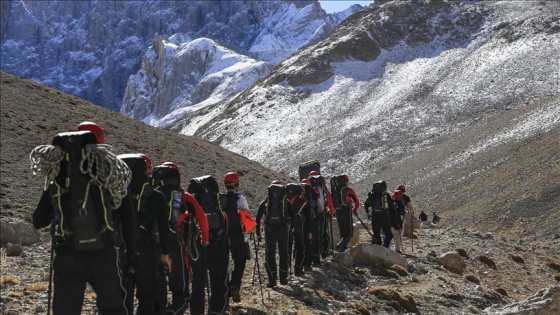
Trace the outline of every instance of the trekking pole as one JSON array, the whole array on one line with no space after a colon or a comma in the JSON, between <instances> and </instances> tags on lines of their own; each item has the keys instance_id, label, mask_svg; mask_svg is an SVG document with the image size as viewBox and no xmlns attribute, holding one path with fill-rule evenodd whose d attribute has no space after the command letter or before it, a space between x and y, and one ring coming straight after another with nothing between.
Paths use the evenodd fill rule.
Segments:
<instances>
[{"instance_id":1,"label":"trekking pole","mask_svg":"<svg viewBox=\"0 0 560 315\"><path fill-rule=\"evenodd\" d=\"M255 282L255 278L257 269L257 263L255 262L253 270L252 285L253 286ZM254 234L252 233L250 236L250 238L253 242L256 248L256 243L256 242ZM255 260L258 259L257 254L257 252L255 248Z\"/></svg>"},{"instance_id":2,"label":"trekking pole","mask_svg":"<svg viewBox=\"0 0 560 315\"><path fill-rule=\"evenodd\" d=\"M334 213L332 217L331 215L329 219L330 233L331 256L334 256L334 244L333 227L333 219Z\"/></svg>"},{"instance_id":3,"label":"trekking pole","mask_svg":"<svg viewBox=\"0 0 560 315\"><path fill-rule=\"evenodd\" d=\"M354 213L357 218L366 230L371 237L373 237L373 235L369 230L366 225L361 219L358 215L357 213Z\"/></svg>"},{"instance_id":4,"label":"trekking pole","mask_svg":"<svg viewBox=\"0 0 560 315\"><path fill-rule=\"evenodd\" d=\"M290 225L289 229L288 242L288 254L289 272L290 277L292 274L292 259L293 251L292 253L293 243L293 235L292 230Z\"/></svg>"},{"instance_id":5,"label":"trekking pole","mask_svg":"<svg viewBox=\"0 0 560 315\"><path fill-rule=\"evenodd\" d=\"M262 286L262 282L258 257L258 246L260 242L261 241L257 241L253 238L254 247L255 253L255 264L257 272L259 283L259 284L261 295L262 302L265 307L269 308L264 299L264 294Z\"/></svg>"},{"instance_id":6,"label":"trekking pole","mask_svg":"<svg viewBox=\"0 0 560 315\"><path fill-rule=\"evenodd\" d=\"M411 252L413 253L414 249L414 232L413 219L412 215L409 210L409 212L411 225L411 245L412 243L411 250L412 248Z\"/></svg>"},{"instance_id":7,"label":"trekking pole","mask_svg":"<svg viewBox=\"0 0 560 315\"><path fill-rule=\"evenodd\" d=\"M47 315L50 315L51 302L52 290L53 267L54 249L55 245L54 238L53 236L51 244L50 256L49 275L49 279L47 295ZM54 226L54 222L50 224L52 224L53 228Z\"/></svg>"}]
</instances>

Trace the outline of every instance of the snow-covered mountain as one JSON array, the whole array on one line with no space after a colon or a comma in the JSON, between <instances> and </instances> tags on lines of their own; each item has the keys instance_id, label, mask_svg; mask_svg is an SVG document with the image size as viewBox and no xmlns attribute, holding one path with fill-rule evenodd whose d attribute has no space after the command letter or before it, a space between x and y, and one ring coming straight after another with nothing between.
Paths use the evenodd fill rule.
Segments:
<instances>
[{"instance_id":1,"label":"snow-covered mountain","mask_svg":"<svg viewBox=\"0 0 560 315\"><path fill-rule=\"evenodd\" d=\"M195 134L220 144L226 148L281 171L295 174L294 164L312 159L320 159L331 173L348 172L358 181L380 172L383 166L415 152L419 152L443 139L459 134L482 118L521 108L549 95L559 95L558 58L560 54L558 14L560 7L551 3L519 2L513 1L460 3L456 2L431 1L429 5L416 1L395 1L366 9L353 15L321 42L300 52L282 63L263 81L230 102L219 105L203 113L205 118L193 114L175 127L183 133L192 133L191 119L210 121L196 130ZM522 120L509 122L488 138L480 138L450 160L434 162L431 172L443 172L446 168L464 162L470 154L496 146L507 139L525 137L560 123L560 104L554 102L545 110L539 109L525 114Z\"/></svg>"},{"instance_id":2,"label":"snow-covered mountain","mask_svg":"<svg viewBox=\"0 0 560 315\"><path fill-rule=\"evenodd\" d=\"M128 78L139 71L142 59L158 34L165 40L172 38L209 38L258 60L276 63L295 52L299 47L315 43L321 39L340 22L358 7L336 15L327 15L316 0L286 1L162 1L158 0L136 1L34 1L10 0L1 2L0 38L1 42L1 69L47 85L114 110L120 110Z\"/></svg>"},{"instance_id":3,"label":"snow-covered mountain","mask_svg":"<svg viewBox=\"0 0 560 315\"><path fill-rule=\"evenodd\" d=\"M553 2L505 1L446 2L442 1L393 1L376 5L352 15L323 41L300 52L278 65L270 75L236 97L190 114L171 126L173 130L202 137L271 168L296 177L298 164L313 159L322 161L322 171L327 176L344 172L350 176L352 185L362 192L369 188L372 182L384 179L392 186L403 182L416 194L424 197L416 202L423 208L446 212L458 226L466 221L477 224L482 220L496 221L496 232L505 225L511 227L524 225L527 209L534 209L531 215L543 220L556 216L560 180L557 163L546 159L542 163L523 166L523 154L537 154L524 151L525 143L537 141L559 156L558 136L560 132L560 6ZM477 217L469 216L470 209L476 208L495 209ZM496 211L510 213L497 220ZM502 193L503 185L511 185L511 190ZM464 193L465 189L480 192L475 195ZM496 205L496 200L510 200L503 204Z\"/></svg>"}]
</instances>

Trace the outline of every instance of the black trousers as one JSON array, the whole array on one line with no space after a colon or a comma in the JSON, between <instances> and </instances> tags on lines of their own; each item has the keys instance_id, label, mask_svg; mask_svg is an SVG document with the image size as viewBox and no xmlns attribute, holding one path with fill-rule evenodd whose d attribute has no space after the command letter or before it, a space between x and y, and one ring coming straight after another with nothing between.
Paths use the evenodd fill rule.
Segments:
<instances>
[{"instance_id":1,"label":"black trousers","mask_svg":"<svg viewBox=\"0 0 560 315\"><path fill-rule=\"evenodd\" d=\"M278 247L279 260L280 278L282 280L286 280L288 276L289 262L288 249L289 227L287 224L283 224L275 225L265 224L265 233L266 259L265 266L269 281L273 282L278 279L278 270L276 262L276 248Z\"/></svg>"},{"instance_id":2,"label":"black trousers","mask_svg":"<svg viewBox=\"0 0 560 315\"><path fill-rule=\"evenodd\" d=\"M294 224L294 231L292 236L293 240L294 248L294 274L297 276L301 274L303 270L305 256L308 245L308 236L307 238L308 232L305 228L305 221L301 220L296 220Z\"/></svg>"},{"instance_id":3,"label":"black trousers","mask_svg":"<svg viewBox=\"0 0 560 315\"><path fill-rule=\"evenodd\" d=\"M353 235L353 223L352 212L350 208L346 207L341 207L343 208L337 209L336 214L338 226L340 234L340 240L337 244L337 249L340 251L344 251L347 247L347 246Z\"/></svg>"},{"instance_id":4,"label":"black trousers","mask_svg":"<svg viewBox=\"0 0 560 315\"><path fill-rule=\"evenodd\" d=\"M321 256L322 258L326 258L329 254L330 248L332 241L330 233L330 228L332 225L332 219L329 213L324 215L325 220L324 223L324 228L322 243L322 247ZM326 213L327 210L325 210L325 214Z\"/></svg>"},{"instance_id":5,"label":"black trousers","mask_svg":"<svg viewBox=\"0 0 560 315\"><path fill-rule=\"evenodd\" d=\"M389 213L387 211L379 213L372 212L372 228L373 234L372 243L380 245L382 244L381 239L381 229L385 236L383 242L383 247L389 248L391 241L393 237L391 230L391 221Z\"/></svg>"},{"instance_id":6,"label":"black trousers","mask_svg":"<svg viewBox=\"0 0 560 315\"><path fill-rule=\"evenodd\" d=\"M138 305L136 311L136 315L150 315L154 314L156 297L156 292L158 272L158 262L160 253L154 241L148 238L137 241L137 249L139 256L139 263L134 275L136 291L136 296L138 301Z\"/></svg>"},{"instance_id":7,"label":"black trousers","mask_svg":"<svg viewBox=\"0 0 560 315\"><path fill-rule=\"evenodd\" d=\"M227 306L227 299L229 291L228 286L228 272L229 252L228 239L224 234L221 238L212 239L210 244L207 248L196 244L197 252L191 254L191 266L193 274L192 290L190 310L192 315L201 315L205 314L205 289L209 279L210 285L210 294L208 310L208 314L223 314Z\"/></svg>"},{"instance_id":8,"label":"black trousers","mask_svg":"<svg viewBox=\"0 0 560 315\"><path fill-rule=\"evenodd\" d=\"M185 313L190 299L189 286L189 277L185 262L185 257L186 247L181 241L175 241L170 243L169 248L169 252L172 263L172 268L171 272L168 276L169 291L171 291L172 295L171 303L167 303L166 311L171 311L177 315L181 315Z\"/></svg>"},{"instance_id":9,"label":"black trousers","mask_svg":"<svg viewBox=\"0 0 560 315\"><path fill-rule=\"evenodd\" d=\"M324 212L317 216L312 224L316 224L316 232L313 236L313 246L312 250L313 254L312 259L312 263L316 265L320 265L321 253L323 249L323 245L325 241L324 232L325 234L325 216Z\"/></svg>"},{"instance_id":10,"label":"black trousers","mask_svg":"<svg viewBox=\"0 0 560 315\"><path fill-rule=\"evenodd\" d=\"M229 231L230 249L231 255L234 265L229 284L232 286L240 287L243 275L245 268L248 255L244 237L242 230L235 230Z\"/></svg>"},{"instance_id":11,"label":"black trousers","mask_svg":"<svg viewBox=\"0 0 560 315\"><path fill-rule=\"evenodd\" d=\"M58 315L77 315L81 314L86 284L89 283L97 296L96 305L100 314L123 314L132 313L132 310L127 310L125 304L126 293L124 289L121 271L119 267L120 257L118 248L114 246L108 246L103 249L92 251L77 251L67 248L60 248L56 250L56 254L53 261L54 283L53 314Z\"/></svg>"}]
</instances>

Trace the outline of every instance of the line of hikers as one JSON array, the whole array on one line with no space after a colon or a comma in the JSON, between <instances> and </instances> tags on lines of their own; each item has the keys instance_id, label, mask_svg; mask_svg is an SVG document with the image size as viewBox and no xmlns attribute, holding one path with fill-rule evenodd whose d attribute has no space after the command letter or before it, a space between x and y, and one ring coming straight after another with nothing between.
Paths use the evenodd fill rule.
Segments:
<instances>
[{"instance_id":1,"label":"line of hikers","mask_svg":"<svg viewBox=\"0 0 560 315\"><path fill-rule=\"evenodd\" d=\"M97 294L96 305L100 314L183 314L189 309L191 314L223 314L230 301L241 302L240 291L246 262L250 257L251 248L244 235L249 234L254 246L256 265L259 270L257 252L263 229L266 255L265 267L268 277L268 288L288 284L288 276L293 265L295 276L301 276L334 251L332 219L336 218L340 235L336 250L345 251L353 235L353 214L357 216L360 202L356 192L350 187L348 175L333 176L330 180L331 191L327 187L327 180L317 171L312 171L298 183L271 182L253 220L246 197L239 192L241 181L236 172L225 173L222 190L214 177L208 175L191 179L186 189L182 189L180 171L177 163L169 162L153 167L151 159L144 153L115 154L113 147L106 144L103 130L94 122L82 122L75 131L56 134L51 145L38 146L30 154L33 173L45 177L44 191L32 217L35 228L50 226L53 242L51 250L51 271L54 284L53 314L80 314L87 282ZM403 217L407 208L412 215L413 208L402 184L391 194L387 192L387 184L383 181L374 184L363 207L372 222L372 243L388 247L395 234L395 251L402 251ZM49 281L48 306L50 311L51 286ZM229 274L230 253L233 265ZM138 303L134 312L134 295Z\"/></svg>"}]
</instances>

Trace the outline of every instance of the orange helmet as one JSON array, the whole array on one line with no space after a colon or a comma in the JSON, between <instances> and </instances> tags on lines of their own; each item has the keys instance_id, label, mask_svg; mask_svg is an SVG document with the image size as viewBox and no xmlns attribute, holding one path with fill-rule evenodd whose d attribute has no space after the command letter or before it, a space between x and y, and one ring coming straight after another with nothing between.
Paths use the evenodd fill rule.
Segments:
<instances>
[{"instance_id":1,"label":"orange helmet","mask_svg":"<svg viewBox=\"0 0 560 315\"><path fill-rule=\"evenodd\" d=\"M237 173L235 172L230 172L226 174L224 178L224 183L235 183L239 184L240 183L240 179Z\"/></svg>"},{"instance_id":2,"label":"orange helmet","mask_svg":"<svg viewBox=\"0 0 560 315\"><path fill-rule=\"evenodd\" d=\"M406 193L406 189L405 185L401 184L399 185L398 185L396 189L404 193L405 191Z\"/></svg>"},{"instance_id":3,"label":"orange helmet","mask_svg":"<svg viewBox=\"0 0 560 315\"><path fill-rule=\"evenodd\" d=\"M93 122L86 121L81 123L76 127L77 132L78 131L89 131L93 133L96 138L96 139L99 144L103 144L105 141L105 136L104 132L101 127L97 124Z\"/></svg>"},{"instance_id":4,"label":"orange helmet","mask_svg":"<svg viewBox=\"0 0 560 315\"><path fill-rule=\"evenodd\" d=\"M309 177L315 176L319 176L321 174L317 171L311 171L308 176Z\"/></svg>"},{"instance_id":5,"label":"orange helmet","mask_svg":"<svg viewBox=\"0 0 560 315\"><path fill-rule=\"evenodd\" d=\"M177 164L172 162L165 162L161 165L165 166L170 167L174 169L179 172L179 168Z\"/></svg>"}]
</instances>

